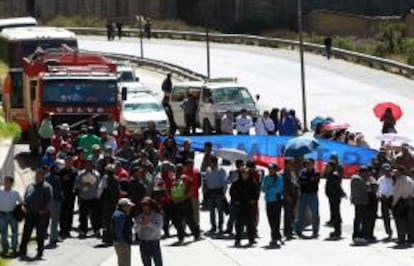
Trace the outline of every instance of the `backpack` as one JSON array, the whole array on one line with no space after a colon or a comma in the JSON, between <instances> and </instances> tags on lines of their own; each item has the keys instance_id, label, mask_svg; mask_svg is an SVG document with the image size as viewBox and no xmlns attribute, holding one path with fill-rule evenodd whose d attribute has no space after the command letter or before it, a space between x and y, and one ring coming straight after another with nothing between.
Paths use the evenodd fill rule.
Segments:
<instances>
[{"instance_id":1,"label":"backpack","mask_svg":"<svg viewBox=\"0 0 414 266\"><path fill-rule=\"evenodd\" d=\"M183 180L177 180L174 184L171 189L171 195L173 200L180 200L184 198L185 196L185 189Z\"/></svg>"}]
</instances>

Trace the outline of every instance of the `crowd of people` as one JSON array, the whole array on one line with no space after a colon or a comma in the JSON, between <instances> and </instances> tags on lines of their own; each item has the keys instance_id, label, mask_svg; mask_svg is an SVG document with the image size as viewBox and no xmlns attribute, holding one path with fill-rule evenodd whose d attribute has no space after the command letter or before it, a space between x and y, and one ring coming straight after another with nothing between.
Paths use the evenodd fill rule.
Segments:
<instances>
[{"instance_id":1,"label":"crowd of people","mask_svg":"<svg viewBox=\"0 0 414 266\"><path fill-rule=\"evenodd\" d=\"M317 172L314 159L285 158L283 165L271 163L264 168L257 167L253 161L236 160L231 171L227 172L214 152L212 142L204 143L202 163L198 170L194 162L195 153L190 140L186 140L180 148L177 144L173 133L163 137L150 121L146 130L130 132L111 118L98 124L91 119L75 136L67 123L54 127L50 116L46 115L39 129L43 153L32 184L28 185L23 195L13 188L14 176L6 176L0 192L0 223L2 254L26 258L28 242L35 228L37 239L37 258L43 258L44 240L49 239L49 245L54 246L77 231L79 238L94 237L100 238L107 245L114 245L119 265L130 265L131 244L135 241L140 244L141 257L144 265L162 265L160 240L171 237L171 227L177 232L177 245L185 244L187 226L195 242L201 240L203 231L200 227L200 213L202 209L209 211L210 227L206 235L211 237L227 235L233 238L235 247L240 247L246 235L248 248L255 245L258 234L260 194L264 194L267 221L270 228L269 247L278 248L294 238L318 238L320 229L319 200L320 178L326 179L325 190L330 209L330 218L326 225L333 227L330 238L341 239L342 234L341 201L347 196L342 187L343 169L336 154L332 154L322 173ZM414 244L414 158L408 145L404 144L398 150L382 147L370 165L360 167L359 171L351 179L350 199L355 208L354 226L352 237L355 244L366 244L376 242L375 227L379 205L388 241L394 238L390 217L394 218L398 245L404 247ZM264 112L255 124L244 109L235 120L228 111L221 120L222 134L233 134L233 125L239 135L248 135L253 125L258 135L271 135L298 136L302 126L293 111L275 109L270 112ZM18 247L18 228L19 216L24 216L24 225L21 241ZM73 229L75 208L79 209L79 227ZM384 117L384 127L394 128L396 122ZM304 228L312 225L312 235L303 235ZM341 134L340 140L351 145L349 133L345 138ZM316 137L327 137L325 132L316 130ZM12 233L11 245L8 238L9 225Z\"/></svg>"},{"instance_id":2,"label":"crowd of people","mask_svg":"<svg viewBox=\"0 0 414 266\"><path fill-rule=\"evenodd\" d=\"M160 133L152 126L143 132L129 132L111 120L97 127L83 127L80 134L74 138L65 124L52 129L53 133L49 139L42 139L45 149L35 176L34 183L29 185L22 197L12 186L14 179L11 175L4 178L4 186L0 192L0 222L2 237L2 254L6 255L10 249L14 255L26 256L28 242L34 228L37 236L37 257L42 258L45 239L49 238L50 245L55 245L64 239L72 236L76 201L79 209L79 220L78 235L80 239L91 236L88 224L90 220L94 237L101 238L104 243L115 246L121 265L129 265L131 241L140 241L143 265L151 265L151 259L158 265L162 265L160 239L171 237L171 225L177 230L177 245L183 244L186 236L185 229L187 225L195 241L201 240L200 215L200 205L210 212L210 235L234 235L235 246L239 247L246 231L249 246L255 245L258 234L259 200L262 191L266 205L266 213L271 231L269 246L277 247L296 236L300 238L318 238L320 226L318 193L320 178L326 178L325 191L329 201L331 218L327 224L335 228L329 237L341 238L341 223L340 204L345 195L341 185L342 168L336 155L332 155L323 173L315 171L315 162L309 158L298 165L295 158L285 158L283 169L274 163L269 164L265 172L251 161L235 161L234 169L227 173L214 153L210 142L205 143L202 163L200 169L196 169L190 140L186 141L182 147L178 147L173 136L166 136L164 140L159 139ZM364 166L352 177L350 198L355 207L353 241L363 244L376 241L374 231L379 201L386 231L390 240L393 236L390 215L395 218L398 245L408 245L414 242L414 173L413 169L414 159L407 145L402 145L401 152L396 155L382 147L371 166ZM17 221L14 215L15 209L21 203L25 214L23 233L19 249L17 235ZM312 224L312 236L303 236L303 230L308 224ZM8 243L8 224L12 230L12 243ZM115 134L108 134L108 128L115 130ZM283 231L279 229L283 217ZM45 120L45 125L52 125Z\"/></svg>"}]
</instances>

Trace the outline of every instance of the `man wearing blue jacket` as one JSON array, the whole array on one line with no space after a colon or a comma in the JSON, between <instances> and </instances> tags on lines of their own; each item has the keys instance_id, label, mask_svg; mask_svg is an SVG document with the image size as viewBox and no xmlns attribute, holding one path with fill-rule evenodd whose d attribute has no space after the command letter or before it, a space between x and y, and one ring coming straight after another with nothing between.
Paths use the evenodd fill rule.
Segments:
<instances>
[{"instance_id":1,"label":"man wearing blue jacket","mask_svg":"<svg viewBox=\"0 0 414 266\"><path fill-rule=\"evenodd\" d=\"M278 174L279 166L273 162L268 165L269 175L265 176L263 180L261 185L261 189L265 194L266 207L268 220L271 230L271 241L269 245L272 247L279 247L278 241L282 241L280 231L280 221L281 209L283 197L283 188L284 186L283 177Z\"/></svg>"}]
</instances>

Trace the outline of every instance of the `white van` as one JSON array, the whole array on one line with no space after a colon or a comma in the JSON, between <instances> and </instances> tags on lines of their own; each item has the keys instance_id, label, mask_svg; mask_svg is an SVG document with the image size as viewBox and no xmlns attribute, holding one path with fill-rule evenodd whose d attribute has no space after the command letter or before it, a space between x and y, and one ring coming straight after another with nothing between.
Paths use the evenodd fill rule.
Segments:
<instances>
[{"instance_id":1,"label":"white van","mask_svg":"<svg viewBox=\"0 0 414 266\"><path fill-rule=\"evenodd\" d=\"M186 98L188 94L192 94L198 103L198 111L196 115L196 121L198 126L202 128L204 134L210 134L214 131L220 134L220 120L227 111L232 111L234 119L238 116L242 109L246 109L252 117L255 122L260 114L256 102L260 96L256 95L256 101L252 96L247 88L238 84L237 80L233 78L220 78L218 79L211 79L205 82L187 82L174 84L170 97L170 103L174 116L175 121L180 131L185 128L184 111L181 106L182 103Z\"/></svg>"}]
</instances>

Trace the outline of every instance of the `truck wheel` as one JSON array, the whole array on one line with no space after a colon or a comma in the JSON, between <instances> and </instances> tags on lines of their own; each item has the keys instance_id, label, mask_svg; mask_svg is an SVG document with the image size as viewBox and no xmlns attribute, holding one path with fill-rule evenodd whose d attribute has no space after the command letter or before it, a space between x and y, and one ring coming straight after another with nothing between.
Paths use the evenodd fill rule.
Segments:
<instances>
[{"instance_id":1,"label":"truck wheel","mask_svg":"<svg viewBox=\"0 0 414 266\"><path fill-rule=\"evenodd\" d=\"M203 133L207 135L210 135L212 132L212 128L208 119L204 119L203 122Z\"/></svg>"}]
</instances>

